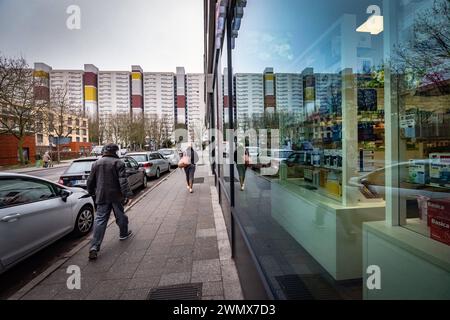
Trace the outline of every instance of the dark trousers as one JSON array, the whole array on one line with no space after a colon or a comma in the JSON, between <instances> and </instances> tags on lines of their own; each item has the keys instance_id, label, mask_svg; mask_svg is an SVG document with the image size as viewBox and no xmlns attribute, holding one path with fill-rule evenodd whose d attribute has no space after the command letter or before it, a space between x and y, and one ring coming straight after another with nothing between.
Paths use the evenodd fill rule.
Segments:
<instances>
[{"instance_id":1,"label":"dark trousers","mask_svg":"<svg viewBox=\"0 0 450 320\"><path fill-rule=\"evenodd\" d=\"M185 171L186 177L186 181L188 185L189 185L193 184L196 167L196 166L192 164L190 165L184 169Z\"/></svg>"},{"instance_id":2,"label":"dark trousers","mask_svg":"<svg viewBox=\"0 0 450 320\"><path fill-rule=\"evenodd\" d=\"M93 238L91 244L91 250L95 250L99 251L105 234L109 218L112 210L113 210L116 219L116 223L119 228L121 236L126 236L128 233L128 218L125 213L123 205L119 202L116 203L100 204L97 205L97 209L94 226L94 233Z\"/></svg>"}]
</instances>

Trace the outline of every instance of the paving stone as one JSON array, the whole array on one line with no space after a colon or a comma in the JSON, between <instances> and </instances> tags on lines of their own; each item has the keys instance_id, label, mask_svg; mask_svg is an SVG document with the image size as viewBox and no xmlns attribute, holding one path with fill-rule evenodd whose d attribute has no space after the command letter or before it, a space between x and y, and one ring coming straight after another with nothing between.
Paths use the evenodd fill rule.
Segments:
<instances>
[{"instance_id":1,"label":"paving stone","mask_svg":"<svg viewBox=\"0 0 450 320\"><path fill-rule=\"evenodd\" d=\"M223 283L224 293L224 298L227 300L242 300L243 298L242 293L241 286L239 281L235 281L229 282L224 281Z\"/></svg>"},{"instance_id":2,"label":"paving stone","mask_svg":"<svg viewBox=\"0 0 450 320\"><path fill-rule=\"evenodd\" d=\"M195 235L193 234L183 235L179 236L178 233L173 240L172 243L173 246L182 245L188 245L193 246L195 242Z\"/></svg>"},{"instance_id":3,"label":"paving stone","mask_svg":"<svg viewBox=\"0 0 450 320\"><path fill-rule=\"evenodd\" d=\"M135 273L136 270L139 265L139 263L123 263L119 261L111 267L111 268L105 275L105 279L123 279L132 278Z\"/></svg>"},{"instance_id":4,"label":"paving stone","mask_svg":"<svg viewBox=\"0 0 450 320\"><path fill-rule=\"evenodd\" d=\"M160 276L147 276L149 277L135 278L130 279L129 284L128 282L127 288L128 290L143 289L150 289L158 286L160 280Z\"/></svg>"},{"instance_id":5,"label":"paving stone","mask_svg":"<svg viewBox=\"0 0 450 320\"><path fill-rule=\"evenodd\" d=\"M189 257L183 257L171 258L167 259L165 267L165 273L174 273L187 272L191 272L192 270L192 266L193 262L192 257L188 256Z\"/></svg>"},{"instance_id":6,"label":"paving stone","mask_svg":"<svg viewBox=\"0 0 450 320\"><path fill-rule=\"evenodd\" d=\"M123 293L120 298L120 300L146 300L150 290L145 288L143 289L127 290L123 292Z\"/></svg>"},{"instance_id":7,"label":"paving stone","mask_svg":"<svg viewBox=\"0 0 450 320\"><path fill-rule=\"evenodd\" d=\"M154 261L146 262L141 262L137 268L133 276L133 278L138 278L154 276L159 276L163 274L165 270L165 260L152 260Z\"/></svg>"},{"instance_id":8,"label":"paving stone","mask_svg":"<svg viewBox=\"0 0 450 320\"><path fill-rule=\"evenodd\" d=\"M81 300L85 299L88 295L97 285L103 278L103 275L99 274L91 275L86 275L88 276L82 274L81 279L81 288L72 290L68 289L67 286L63 286L56 295L54 299L57 300ZM100 275L101 277L96 276Z\"/></svg>"},{"instance_id":9,"label":"paving stone","mask_svg":"<svg viewBox=\"0 0 450 320\"><path fill-rule=\"evenodd\" d=\"M36 287L26 294L22 299L25 300L49 300L54 299L54 298L62 288L60 284L51 284L49 285L40 285Z\"/></svg>"},{"instance_id":10,"label":"paving stone","mask_svg":"<svg viewBox=\"0 0 450 320\"><path fill-rule=\"evenodd\" d=\"M163 274L160 279L159 286L167 286L180 284L189 283L191 275L189 272L184 272L180 273L175 273Z\"/></svg>"},{"instance_id":11,"label":"paving stone","mask_svg":"<svg viewBox=\"0 0 450 320\"><path fill-rule=\"evenodd\" d=\"M214 237L216 236L216 232L214 228L210 228L208 229L198 229L196 235L197 238L201 238Z\"/></svg>"},{"instance_id":12,"label":"paving stone","mask_svg":"<svg viewBox=\"0 0 450 320\"><path fill-rule=\"evenodd\" d=\"M222 280L221 272L220 263L219 259L210 259L208 260L200 260L194 261L193 265L192 274L192 282L213 282Z\"/></svg>"},{"instance_id":13,"label":"paving stone","mask_svg":"<svg viewBox=\"0 0 450 320\"><path fill-rule=\"evenodd\" d=\"M227 281L231 282L235 281L239 281L239 278L235 265L221 265L222 277L222 278L224 282Z\"/></svg>"},{"instance_id":14,"label":"paving stone","mask_svg":"<svg viewBox=\"0 0 450 320\"><path fill-rule=\"evenodd\" d=\"M128 283L128 280L105 280L99 282L89 294L86 298L88 300L118 300L121 295L125 289Z\"/></svg>"},{"instance_id":15,"label":"paving stone","mask_svg":"<svg viewBox=\"0 0 450 320\"><path fill-rule=\"evenodd\" d=\"M180 245L178 246L172 246L168 251L168 257L172 258L183 257L191 257L193 253L194 249L194 246L192 245Z\"/></svg>"},{"instance_id":16,"label":"paving stone","mask_svg":"<svg viewBox=\"0 0 450 320\"><path fill-rule=\"evenodd\" d=\"M222 282L221 281L218 281L214 282L203 282L202 291L203 296L219 296L224 294Z\"/></svg>"},{"instance_id":17,"label":"paving stone","mask_svg":"<svg viewBox=\"0 0 450 320\"><path fill-rule=\"evenodd\" d=\"M146 252L146 249L143 249L135 251L131 251L132 247L131 246L130 250L125 251L121 254L117 260L118 261L119 261L122 263L139 263L143 258Z\"/></svg>"}]
</instances>

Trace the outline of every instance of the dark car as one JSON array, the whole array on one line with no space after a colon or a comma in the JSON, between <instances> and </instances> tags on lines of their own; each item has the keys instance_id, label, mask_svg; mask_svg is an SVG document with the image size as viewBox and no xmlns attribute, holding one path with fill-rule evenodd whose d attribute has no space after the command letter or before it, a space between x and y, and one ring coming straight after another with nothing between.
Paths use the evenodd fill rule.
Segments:
<instances>
[{"instance_id":1,"label":"dark car","mask_svg":"<svg viewBox=\"0 0 450 320\"><path fill-rule=\"evenodd\" d=\"M100 158L94 157L90 157L88 158L83 158L75 160L72 163L60 178L59 183L65 186L72 187L77 187L87 189L87 181L89 177L93 163ZM140 168L138 163L132 157L124 157L120 159L125 163L128 180L131 190L135 190L142 186L142 187L147 188L147 177L143 168Z\"/></svg>"}]
</instances>

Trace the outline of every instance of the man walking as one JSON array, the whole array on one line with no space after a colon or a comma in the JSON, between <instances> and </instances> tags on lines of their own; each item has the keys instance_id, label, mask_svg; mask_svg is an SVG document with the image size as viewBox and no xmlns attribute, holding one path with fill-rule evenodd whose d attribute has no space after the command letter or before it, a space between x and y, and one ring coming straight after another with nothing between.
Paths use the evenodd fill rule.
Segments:
<instances>
[{"instance_id":1,"label":"man walking","mask_svg":"<svg viewBox=\"0 0 450 320\"><path fill-rule=\"evenodd\" d=\"M111 210L114 210L116 221L120 231L120 241L128 239L132 233L128 228L128 218L124 211L124 205L131 203L129 199L132 195L127 179L125 165L119 158L117 154L119 147L114 144L109 144L104 147L102 158L98 160L93 164L87 184L88 191L91 195L95 195L95 200L97 205L97 209L94 228L94 233L89 254L89 259L92 260L96 259L104 237Z\"/></svg>"}]
</instances>

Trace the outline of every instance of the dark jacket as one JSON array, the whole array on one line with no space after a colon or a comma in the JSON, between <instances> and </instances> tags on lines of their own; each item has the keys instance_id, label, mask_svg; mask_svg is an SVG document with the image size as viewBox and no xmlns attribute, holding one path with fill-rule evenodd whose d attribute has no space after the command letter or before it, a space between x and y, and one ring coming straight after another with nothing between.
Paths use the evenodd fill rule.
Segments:
<instances>
[{"instance_id":1,"label":"dark jacket","mask_svg":"<svg viewBox=\"0 0 450 320\"><path fill-rule=\"evenodd\" d=\"M106 155L94 163L87 183L88 192L92 195L95 195L96 204L102 204L122 202L124 198L131 197L132 195L127 179L125 165L117 156Z\"/></svg>"}]
</instances>

